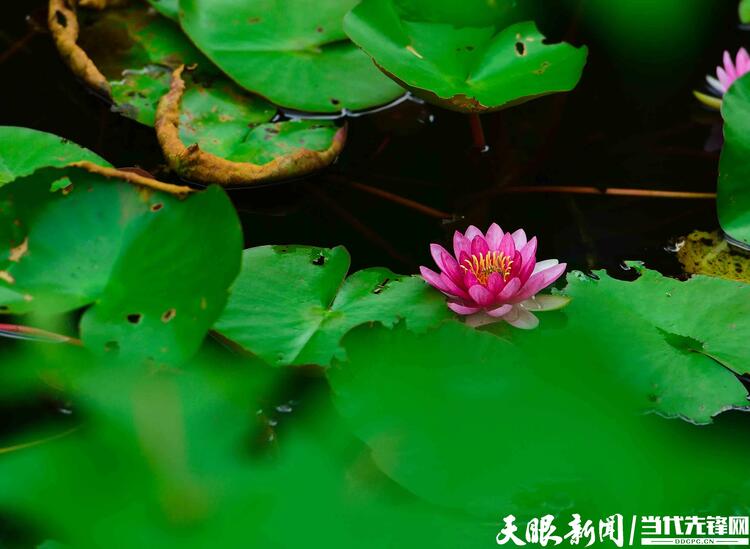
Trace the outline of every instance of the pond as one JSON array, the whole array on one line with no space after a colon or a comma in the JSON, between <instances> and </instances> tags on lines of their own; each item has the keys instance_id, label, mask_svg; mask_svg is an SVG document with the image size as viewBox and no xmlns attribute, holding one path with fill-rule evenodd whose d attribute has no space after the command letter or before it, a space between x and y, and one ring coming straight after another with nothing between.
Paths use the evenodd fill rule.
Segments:
<instances>
[{"instance_id":1,"label":"pond","mask_svg":"<svg viewBox=\"0 0 750 549\"><path fill-rule=\"evenodd\" d=\"M726 245L722 227L742 245L750 230L747 156L750 152L750 76L738 77L720 98L698 100L726 51L737 53L750 36L739 20L737 0L465 0L459 3L440 0L104 0L105 12L88 9L100 0L26 0L5 5L0 42L0 399L0 547L428 547L542 546L593 542L606 546L703 543L748 544L750 513L747 467L750 397L750 269L747 255ZM74 74L61 58L61 37L76 27L104 82ZM267 158L250 169L274 165L277 146L290 148L280 172L234 187L215 184L248 172L223 160L242 154ZM468 76L485 70L503 75L488 90ZM483 65L457 80L447 73L481 57ZM337 62L310 68L324 53ZM697 243L701 254L679 255ZM339 81L325 71L352 75Z\"/></svg>"}]
</instances>

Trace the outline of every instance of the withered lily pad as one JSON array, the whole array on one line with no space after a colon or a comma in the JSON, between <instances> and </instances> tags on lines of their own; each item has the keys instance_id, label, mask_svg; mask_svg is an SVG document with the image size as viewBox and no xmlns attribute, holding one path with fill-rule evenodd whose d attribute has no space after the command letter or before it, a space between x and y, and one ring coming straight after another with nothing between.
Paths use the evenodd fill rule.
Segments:
<instances>
[{"instance_id":1,"label":"withered lily pad","mask_svg":"<svg viewBox=\"0 0 750 549\"><path fill-rule=\"evenodd\" d=\"M270 2L262 0L182 0L180 14L182 27L195 44L227 74L244 88L261 95L283 107L302 111L330 113L345 109L359 110L388 103L403 93L402 89L380 73L368 57L347 39L342 27L342 20L347 11L356 4L356 0L326 0L314 2L307 0L288 0L284 2Z\"/></svg>"},{"instance_id":2,"label":"withered lily pad","mask_svg":"<svg viewBox=\"0 0 750 549\"><path fill-rule=\"evenodd\" d=\"M364 0L346 16L344 26L349 37L369 54L381 69L395 80L426 100L462 112L486 112L517 104L547 94L571 90L577 84L586 61L587 49L564 43L548 44L533 22L523 22L499 29L490 18L481 26L454 26L454 21L425 20L397 0Z\"/></svg>"},{"instance_id":3,"label":"withered lily pad","mask_svg":"<svg viewBox=\"0 0 750 549\"><path fill-rule=\"evenodd\" d=\"M295 176L326 166L336 158L343 145L345 135L332 121L320 121L313 124L296 124L283 134L294 132L301 144L295 149L293 140L284 140L276 147L269 143L256 158L252 152L262 149L252 144L257 127L270 122L276 114L276 108L262 98L248 94L224 77L216 67L195 48L175 23L157 14L145 4L132 2L130 6L102 11L79 10L80 17L61 0L50 0L50 24L60 51L73 70L86 82L112 101L114 110L145 125L155 126L158 103L169 91L173 71L186 64L198 67L185 77L187 86L179 110L179 139L185 147L194 146L227 162L230 170L237 171L234 162L268 164L257 179L257 172L243 172L246 177L232 179L232 184L249 184L257 181ZM173 162L175 151L165 148L165 155L179 174L202 183L226 183L214 165L202 166L203 157L191 156L191 162ZM315 158L315 162L299 162L299 157ZM310 149L329 152L320 155L311 153ZM313 133L302 136L308 129ZM80 25L80 32L73 32Z\"/></svg>"},{"instance_id":4,"label":"withered lily pad","mask_svg":"<svg viewBox=\"0 0 750 549\"><path fill-rule=\"evenodd\" d=\"M238 109L201 108L190 111L187 117L181 110L185 89L182 67L175 70L170 91L160 102L156 123L157 136L170 166L183 177L196 181L226 185L240 185L272 181L308 173L329 165L342 150L346 136L346 127L338 128L328 121L292 121L256 125L250 131L242 121L242 112ZM198 98L194 93L192 105L196 107Z\"/></svg>"},{"instance_id":5,"label":"withered lily pad","mask_svg":"<svg viewBox=\"0 0 750 549\"><path fill-rule=\"evenodd\" d=\"M677 257L687 273L694 274L700 274L741 281L750 282L750 254L730 247L727 241L715 231L710 233L701 231L695 231L683 239L678 246Z\"/></svg>"}]
</instances>

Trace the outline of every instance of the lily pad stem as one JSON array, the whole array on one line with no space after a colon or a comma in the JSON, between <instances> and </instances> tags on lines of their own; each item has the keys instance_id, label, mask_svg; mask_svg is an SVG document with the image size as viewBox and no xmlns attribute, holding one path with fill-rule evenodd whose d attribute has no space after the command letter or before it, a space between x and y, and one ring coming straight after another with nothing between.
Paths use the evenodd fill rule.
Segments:
<instances>
[{"instance_id":1,"label":"lily pad stem","mask_svg":"<svg viewBox=\"0 0 750 549\"><path fill-rule=\"evenodd\" d=\"M486 142L485 136L480 116L476 113L471 113L469 116L474 147L483 153L488 151L489 147Z\"/></svg>"}]
</instances>

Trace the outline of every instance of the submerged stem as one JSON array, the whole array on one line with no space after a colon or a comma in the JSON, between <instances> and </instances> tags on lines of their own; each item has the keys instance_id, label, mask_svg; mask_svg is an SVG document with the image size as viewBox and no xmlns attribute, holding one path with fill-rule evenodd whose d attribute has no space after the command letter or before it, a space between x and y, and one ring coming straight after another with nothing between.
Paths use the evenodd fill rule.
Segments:
<instances>
[{"instance_id":1,"label":"submerged stem","mask_svg":"<svg viewBox=\"0 0 750 549\"><path fill-rule=\"evenodd\" d=\"M77 346L82 346L82 341L79 339L51 332L37 328L21 325L0 323L0 337L20 337L53 343L64 343Z\"/></svg>"},{"instance_id":2,"label":"submerged stem","mask_svg":"<svg viewBox=\"0 0 750 549\"><path fill-rule=\"evenodd\" d=\"M596 187L574 186L517 186L504 188L501 192L508 193L560 193L579 194L646 197L651 198L703 199L716 199L716 193L710 192L668 191L646 189L618 188L613 187L601 189Z\"/></svg>"}]
</instances>

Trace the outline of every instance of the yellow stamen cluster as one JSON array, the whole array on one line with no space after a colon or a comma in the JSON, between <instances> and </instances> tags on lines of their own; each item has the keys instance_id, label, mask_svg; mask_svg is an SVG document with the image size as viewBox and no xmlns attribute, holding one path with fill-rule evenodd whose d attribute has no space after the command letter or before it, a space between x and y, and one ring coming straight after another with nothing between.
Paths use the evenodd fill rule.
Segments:
<instances>
[{"instance_id":1,"label":"yellow stamen cluster","mask_svg":"<svg viewBox=\"0 0 750 549\"><path fill-rule=\"evenodd\" d=\"M477 279L482 285L486 285L489 277L493 273L500 273L504 281L507 280L510 275L513 262L511 258L498 251L488 251L486 254L477 256L473 254L470 259L465 259L461 267L466 271L472 272Z\"/></svg>"}]
</instances>

